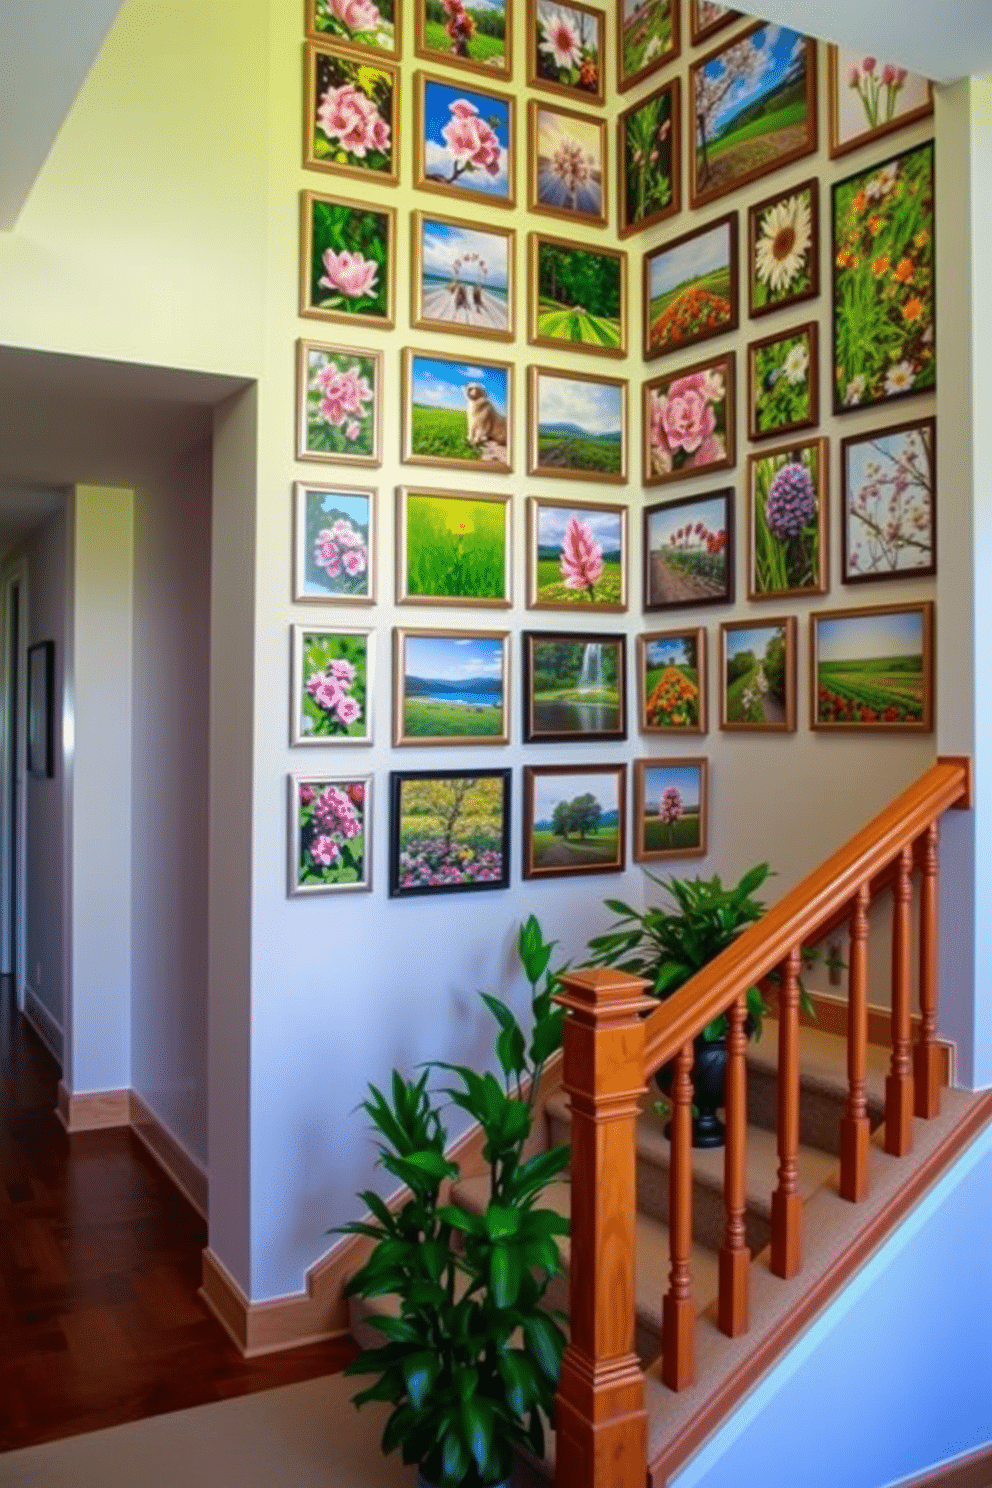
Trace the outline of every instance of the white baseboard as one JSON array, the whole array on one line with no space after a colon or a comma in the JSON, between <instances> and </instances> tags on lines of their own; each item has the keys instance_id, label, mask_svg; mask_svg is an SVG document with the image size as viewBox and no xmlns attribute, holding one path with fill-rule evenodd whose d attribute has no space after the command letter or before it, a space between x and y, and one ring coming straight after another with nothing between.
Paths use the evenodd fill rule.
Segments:
<instances>
[{"instance_id":1,"label":"white baseboard","mask_svg":"<svg viewBox=\"0 0 992 1488\"><path fill-rule=\"evenodd\" d=\"M25 983L23 1015L61 1069L63 1062L64 1037L62 1028L40 1000L32 988Z\"/></svg>"}]
</instances>

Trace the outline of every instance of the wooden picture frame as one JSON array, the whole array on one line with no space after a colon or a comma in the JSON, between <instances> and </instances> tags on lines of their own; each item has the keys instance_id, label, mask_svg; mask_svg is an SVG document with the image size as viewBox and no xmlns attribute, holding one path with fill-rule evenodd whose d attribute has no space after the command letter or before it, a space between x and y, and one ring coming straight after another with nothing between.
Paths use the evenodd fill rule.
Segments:
<instances>
[{"instance_id":1,"label":"wooden picture frame","mask_svg":"<svg viewBox=\"0 0 992 1488\"><path fill-rule=\"evenodd\" d=\"M447 78L418 71L414 75L414 184L417 188L460 200L466 208L473 202L512 208L515 204L515 97L487 88L466 87Z\"/></svg>"},{"instance_id":2,"label":"wooden picture frame","mask_svg":"<svg viewBox=\"0 0 992 1488\"><path fill-rule=\"evenodd\" d=\"M382 351L316 342L301 337L297 342L297 407L296 456L297 460L375 466L381 465L381 423Z\"/></svg>"},{"instance_id":3,"label":"wooden picture frame","mask_svg":"<svg viewBox=\"0 0 992 1488\"><path fill-rule=\"evenodd\" d=\"M706 735L708 728L707 706L708 688L708 646L705 626L643 633L637 637L637 658L636 667L639 729L642 734L687 734Z\"/></svg>"},{"instance_id":4,"label":"wooden picture frame","mask_svg":"<svg viewBox=\"0 0 992 1488\"><path fill-rule=\"evenodd\" d=\"M627 483L627 381L572 370L568 371L531 365L528 370L528 474L562 479L619 485Z\"/></svg>"},{"instance_id":5,"label":"wooden picture frame","mask_svg":"<svg viewBox=\"0 0 992 1488\"><path fill-rule=\"evenodd\" d=\"M936 572L937 534L936 520L937 436L935 417L930 416L844 438L840 444L841 494L842 584L853 584L933 576Z\"/></svg>"},{"instance_id":6,"label":"wooden picture frame","mask_svg":"<svg viewBox=\"0 0 992 1488\"><path fill-rule=\"evenodd\" d=\"M608 162L607 125L604 119L531 98L528 105L528 207L530 212L594 226L607 226Z\"/></svg>"},{"instance_id":7,"label":"wooden picture frame","mask_svg":"<svg viewBox=\"0 0 992 1488\"><path fill-rule=\"evenodd\" d=\"M740 619L722 623L720 629L720 729L726 731L773 732L794 732L796 727L796 617L791 615L767 620Z\"/></svg>"},{"instance_id":8,"label":"wooden picture frame","mask_svg":"<svg viewBox=\"0 0 992 1488\"><path fill-rule=\"evenodd\" d=\"M426 605L436 607L508 608L511 602L512 576L511 492L482 493L445 490L420 486L398 486L396 493L396 600L399 605Z\"/></svg>"},{"instance_id":9,"label":"wooden picture frame","mask_svg":"<svg viewBox=\"0 0 992 1488\"><path fill-rule=\"evenodd\" d=\"M450 354L405 348L402 355L402 436L401 458L404 463L509 474L512 470L513 390L513 364L475 357L471 359Z\"/></svg>"},{"instance_id":10,"label":"wooden picture frame","mask_svg":"<svg viewBox=\"0 0 992 1488\"><path fill-rule=\"evenodd\" d=\"M619 114L617 128L618 236L624 238L674 216L681 210L682 198L681 171L681 79L677 76Z\"/></svg>"},{"instance_id":11,"label":"wooden picture frame","mask_svg":"<svg viewBox=\"0 0 992 1488\"><path fill-rule=\"evenodd\" d=\"M814 731L932 732L934 715L934 607L931 600L908 604L814 612L810 624L810 726Z\"/></svg>"},{"instance_id":12,"label":"wooden picture frame","mask_svg":"<svg viewBox=\"0 0 992 1488\"><path fill-rule=\"evenodd\" d=\"M303 167L364 180L371 178L383 184L397 184L399 179L398 144L401 134L399 67L384 60L348 55L311 41L304 44L304 83L305 97ZM342 112L336 101L342 89L347 89L348 107Z\"/></svg>"},{"instance_id":13,"label":"wooden picture frame","mask_svg":"<svg viewBox=\"0 0 992 1488\"><path fill-rule=\"evenodd\" d=\"M604 100L606 16L603 10L572 0L527 0L527 85L581 102L603 105Z\"/></svg>"},{"instance_id":14,"label":"wooden picture frame","mask_svg":"<svg viewBox=\"0 0 992 1488\"><path fill-rule=\"evenodd\" d=\"M393 633L393 742L395 746L472 746L505 745L509 743L510 632L468 629L444 630L396 626Z\"/></svg>"},{"instance_id":15,"label":"wooden picture frame","mask_svg":"<svg viewBox=\"0 0 992 1488\"><path fill-rule=\"evenodd\" d=\"M523 878L529 879L623 872L625 864L627 764L589 764L585 765L526 766L524 772L523 827Z\"/></svg>"},{"instance_id":16,"label":"wooden picture frame","mask_svg":"<svg viewBox=\"0 0 992 1488\"><path fill-rule=\"evenodd\" d=\"M355 25L349 26L346 20L328 0L306 0L305 33L308 40L324 42L361 51L382 52L397 60L401 54L402 0L375 0L375 5L356 7ZM361 21L369 21L363 30Z\"/></svg>"},{"instance_id":17,"label":"wooden picture frame","mask_svg":"<svg viewBox=\"0 0 992 1488\"><path fill-rule=\"evenodd\" d=\"M643 255L643 353L645 361L683 350L688 346L735 331L739 324L738 212L734 212L668 240Z\"/></svg>"},{"instance_id":18,"label":"wooden picture frame","mask_svg":"<svg viewBox=\"0 0 992 1488\"><path fill-rule=\"evenodd\" d=\"M299 313L301 317L388 329L395 325L395 249L396 209L388 205L372 207L350 199L306 191L301 193L301 208Z\"/></svg>"},{"instance_id":19,"label":"wooden picture frame","mask_svg":"<svg viewBox=\"0 0 992 1488\"><path fill-rule=\"evenodd\" d=\"M735 490L729 488L657 503L643 509L644 612L733 603L735 588Z\"/></svg>"},{"instance_id":20,"label":"wooden picture frame","mask_svg":"<svg viewBox=\"0 0 992 1488\"><path fill-rule=\"evenodd\" d=\"M292 897L335 892L369 892L372 886L372 802L373 780L372 774L316 775L291 774L288 778L288 895Z\"/></svg>"},{"instance_id":21,"label":"wooden picture frame","mask_svg":"<svg viewBox=\"0 0 992 1488\"><path fill-rule=\"evenodd\" d=\"M658 486L733 467L736 460L735 423L736 391L736 353L731 349L694 364L657 375L642 385L643 485Z\"/></svg>"},{"instance_id":22,"label":"wooden picture frame","mask_svg":"<svg viewBox=\"0 0 992 1488\"><path fill-rule=\"evenodd\" d=\"M26 763L28 773L35 778L55 778L55 643L52 639L33 643L27 648L26 723Z\"/></svg>"},{"instance_id":23,"label":"wooden picture frame","mask_svg":"<svg viewBox=\"0 0 992 1488\"><path fill-rule=\"evenodd\" d=\"M818 146L816 68L816 41L788 28L758 20L689 65L689 114L695 121L689 144L690 202L696 209L798 159L815 154ZM744 107L746 96L733 80L740 74L736 59L740 48L747 45L760 54L769 46L773 62L755 68L749 110ZM780 94L778 113L784 121L758 135L747 126L754 118L777 117L767 104ZM801 101L800 130L791 115L797 87ZM720 146L711 159L710 142ZM732 67L727 66L724 59L733 52ZM740 128L740 138L734 142L734 130Z\"/></svg>"},{"instance_id":24,"label":"wooden picture frame","mask_svg":"<svg viewBox=\"0 0 992 1488\"><path fill-rule=\"evenodd\" d=\"M509 888L510 880L510 769L456 770L390 771L390 850L389 897L396 898Z\"/></svg>"},{"instance_id":25,"label":"wooden picture frame","mask_svg":"<svg viewBox=\"0 0 992 1488\"><path fill-rule=\"evenodd\" d=\"M818 298L820 291L820 252L819 179L814 176L786 190L781 190L748 208L748 313L751 318L759 318L786 307Z\"/></svg>"},{"instance_id":26,"label":"wooden picture frame","mask_svg":"<svg viewBox=\"0 0 992 1488\"><path fill-rule=\"evenodd\" d=\"M419 210L411 213L411 324L419 329L500 341L513 341L515 334L515 230Z\"/></svg>"},{"instance_id":27,"label":"wooden picture frame","mask_svg":"<svg viewBox=\"0 0 992 1488\"><path fill-rule=\"evenodd\" d=\"M776 600L786 597L828 593L829 524L828 520L829 440L823 437L799 441L748 456L748 599L755 601Z\"/></svg>"},{"instance_id":28,"label":"wooden picture frame","mask_svg":"<svg viewBox=\"0 0 992 1488\"><path fill-rule=\"evenodd\" d=\"M831 159L839 157L932 115L934 106L933 84L929 79L890 62L880 60L849 48L828 44L827 51L829 151Z\"/></svg>"},{"instance_id":29,"label":"wooden picture frame","mask_svg":"<svg viewBox=\"0 0 992 1488\"><path fill-rule=\"evenodd\" d=\"M295 482L293 489L294 528L292 600L323 604L374 604L376 595L376 519L377 489L373 487L316 484L309 482Z\"/></svg>"},{"instance_id":30,"label":"wooden picture frame","mask_svg":"<svg viewBox=\"0 0 992 1488\"><path fill-rule=\"evenodd\" d=\"M374 660L375 632L367 629L296 624L291 626L291 701L290 742L292 746L368 745L373 742Z\"/></svg>"},{"instance_id":31,"label":"wooden picture frame","mask_svg":"<svg viewBox=\"0 0 992 1488\"><path fill-rule=\"evenodd\" d=\"M530 344L594 356L625 358L627 353L627 255L624 250L578 244L573 241L532 231L528 237L529 261L528 284L528 340Z\"/></svg>"},{"instance_id":32,"label":"wooden picture frame","mask_svg":"<svg viewBox=\"0 0 992 1488\"><path fill-rule=\"evenodd\" d=\"M627 506L605 503L529 497L527 511L527 608L609 613L621 613L627 609Z\"/></svg>"},{"instance_id":33,"label":"wooden picture frame","mask_svg":"<svg viewBox=\"0 0 992 1488\"><path fill-rule=\"evenodd\" d=\"M508 80L512 75L513 43L513 0L497 0L483 8L469 3L452 5L445 22L427 17L426 0L414 0L414 54L420 58L455 69L483 74L487 77ZM501 15L501 30L498 19Z\"/></svg>"},{"instance_id":34,"label":"wooden picture frame","mask_svg":"<svg viewBox=\"0 0 992 1488\"><path fill-rule=\"evenodd\" d=\"M748 344L748 437L754 443L817 426L819 422L819 338L817 321L812 321L778 331Z\"/></svg>"},{"instance_id":35,"label":"wooden picture frame","mask_svg":"<svg viewBox=\"0 0 992 1488\"><path fill-rule=\"evenodd\" d=\"M523 659L523 737L524 743L622 740L627 738L626 636L622 634L566 631L524 631L522 635Z\"/></svg>"},{"instance_id":36,"label":"wooden picture frame","mask_svg":"<svg viewBox=\"0 0 992 1488\"><path fill-rule=\"evenodd\" d=\"M639 759L634 761L633 790L633 857L635 862L644 863L705 856L708 848L708 761L706 757L680 757Z\"/></svg>"},{"instance_id":37,"label":"wooden picture frame","mask_svg":"<svg viewBox=\"0 0 992 1488\"><path fill-rule=\"evenodd\" d=\"M635 3L631 0L616 0L617 74L617 92L625 92L677 59L681 51L681 0L649 0L649 4Z\"/></svg>"},{"instance_id":38,"label":"wooden picture frame","mask_svg":"<svg viewBox=\"0 0 992 1488\"><path fill-rule=\"evenodd\" d=\"M711 0L688 0L691 42L693 46L699 45L722 29L743 18L741 12Z\"/></svg>"}]
</instances>

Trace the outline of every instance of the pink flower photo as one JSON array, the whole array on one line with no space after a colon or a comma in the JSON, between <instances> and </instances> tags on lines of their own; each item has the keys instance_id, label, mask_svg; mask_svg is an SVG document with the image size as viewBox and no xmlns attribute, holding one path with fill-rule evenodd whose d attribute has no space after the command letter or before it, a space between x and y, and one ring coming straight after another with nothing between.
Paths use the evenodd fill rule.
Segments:
<instances>
[{"instance_id":1,"label":"pink flower photo","mask_svg":"<svg viewBox=\"0 0 992 1488\"><path fill-rule=\"evenodd\" d=\"M503 95L463 88L421 74L418 78L417 121L415 126L418 148L416 186L463 197L467 192L504 205L513 205L512 137L513 127L513 100Z\"/></svg>"},{"instance_id":2,"label":"pink flower photo","mask_svg":"<svg viewBox=\"0 0 992 1488\"><path fill-rule=\"evenodd\" d=\"M350 47L384 52L393 56L399 55L401 5L395 0L307 0L307 36L315 41L330 41Z\"/></svg>"},{"instance_id":3,"label":"pink flower photo","mask_svg":"<svg viewBox=\"0 0 992 1488\"><path fill-rule=\"evenodd\" d=\"M608 610L616 612L626 608L626 511L625 507L530 498L528 514L529 522L528 544L530 563L529 608Z\"/></svg>"},{"instance_id":4,"label":"pink flower photo","mask_svg":"<svg viewBox=\"0 0 992 1488\"><path fill-rule=\"evenodd\" d=\"M373 209L355 201L306 191L302 195L300 314L305 317L350 322L356 319L367 320L385 329L393 326L393 246L395 235L395 209L387 206Z\"/></svg>"},{"instance_id":5,"label":"pink flower photo","mask_svg":"<svg viewBox=\"0 0 992 1488\"><path fill-rule=\"evenodd\" d=\"M347 743L372 743L370 708L373 635L365 630L315 628L297 625L292 628L293 650L293 722L291 742L295 745ZM344 555L329 553L327 540L333 537L332 528L324 542L321 556L337 564ZM337 536L346 537L341 529Z\"/></svg>"},{"instance_id":6,"label":"pink flower photo","mask_svg":"<svg viewBox=\"0 0 992 1488\"><path fill-rule=\"evenodd\" d=\"M360 177L369 172L388 182L398 181L397 151L399 94L396 69L387 64L376 66L343 57L310 43L307 48L307 130L304 166Z\"/></svg>"},{"instance_id":7,"label":"pink flower photo","mask_svg":"<svg viewBox=\"0 0 992 1488\"><path fill-rule=\"evenodd\" d=\"M697 364L674 373L664 374L644 384L644 484L655 485L734 464L734 352L730 352L711 362Z\"/></svg>"},{"instance_id":8,"label":"pink flower photo","mask_svg":"<svg viewBox=\"0 0 992 1488\"><path fill-rule=\"evenodd\" d=\"M369 818L372 777L367 775L344 779L289 777L290 832L289 893L294 895L341 890L368 891L371 887Z\"/></svg>"}]
</instances>

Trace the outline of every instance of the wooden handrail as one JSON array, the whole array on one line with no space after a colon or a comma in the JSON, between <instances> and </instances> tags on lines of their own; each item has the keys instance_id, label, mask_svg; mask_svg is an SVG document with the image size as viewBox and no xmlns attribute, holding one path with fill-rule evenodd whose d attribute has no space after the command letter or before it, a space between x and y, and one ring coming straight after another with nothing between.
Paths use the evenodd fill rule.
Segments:
<instances>
[{"instance_id":1,"label":"wooden handrail","mask_svg":"<svg viewBox=\"0 0 992 1488\"><path fill-rule=\"evenodd\" d=\"M826 922L847 917L851 900L860 888L887 870L894 859L949 808L967 801L969 794L968 762L956 759L940 760L878 815L790 891L739 938L648 1016L646 1023L645 1074L652 1075L688 1041L728 1009L740 991L757 982L777 968L795 946L815 942Z\"/></svg>"}]
</instances>

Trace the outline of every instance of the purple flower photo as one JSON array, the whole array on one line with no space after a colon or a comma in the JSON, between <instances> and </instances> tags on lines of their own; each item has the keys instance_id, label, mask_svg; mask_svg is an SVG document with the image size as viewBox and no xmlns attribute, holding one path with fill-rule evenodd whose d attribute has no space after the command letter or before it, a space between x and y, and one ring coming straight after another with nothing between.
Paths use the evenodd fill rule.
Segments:
<instances>
[{"instance_id":1,"label":"purple flower photo","mask_svg":"<svg viewBox=\"0 0 992 1488\"><path fill-rule=\"evenodd\" d=\"M787 594L826 593L827 542L824 491L828 458L826 440L818 439L749 457L749 599L776 598Z\"/></svg>"}]
</instances>

